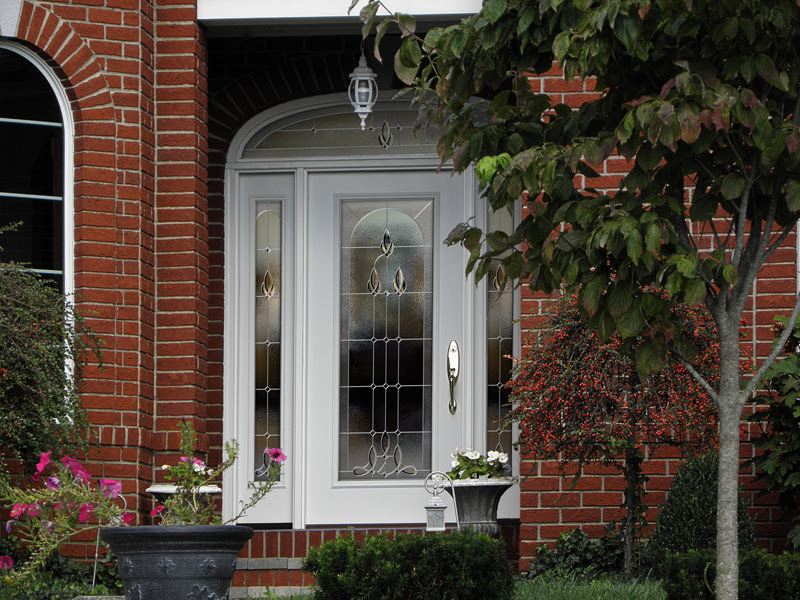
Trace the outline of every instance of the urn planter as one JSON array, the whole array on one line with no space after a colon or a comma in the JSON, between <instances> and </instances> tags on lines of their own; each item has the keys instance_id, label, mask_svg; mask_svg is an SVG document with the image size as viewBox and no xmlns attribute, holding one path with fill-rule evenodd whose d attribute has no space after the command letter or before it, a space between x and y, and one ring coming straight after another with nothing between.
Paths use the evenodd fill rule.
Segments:
<instances>
[{"instance_id":1,"label":"urn planter","mask_svg":"<svg viewBox=\"0 0 800 600\"><path fill-rule=\"evenodd\" d=\"M253 536L253 529L244 526L179 525L167 526L117 527L104 529L101 533L101 538L108 543L117 560L126 600L227 600L238 554L244 545Z\"/></svg>"},{"instance_id":2,"label":"urn planter","mask_svg":"<svg viewBox=\"0 0 800 600\"><path fill-rule=\"evenodd\" d=\"M457 479L452 481L453 490L450 482L445 482L445 488L455 501L461 528L470 527L477 533L483 533L496 538L500 537L500 527L497 521L497 510L501 495L515 483L515 478L500 478Z\"/></svg>"}]
</instances>

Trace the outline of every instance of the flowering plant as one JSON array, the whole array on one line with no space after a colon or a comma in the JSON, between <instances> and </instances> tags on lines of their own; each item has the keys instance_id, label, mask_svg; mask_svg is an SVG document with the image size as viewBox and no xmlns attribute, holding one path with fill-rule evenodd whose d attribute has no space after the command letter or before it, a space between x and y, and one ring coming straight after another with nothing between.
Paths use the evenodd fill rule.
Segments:
<instances>
[{"instance_id":1,"label":"flowering plant","mask_svg":"<svg viewBox=\"0 0 800 600\"><path fill-rule=\"evenodd\" d=\"M468 447L467 449L457 449L452 455L451 470L446 474L453 479L464 479L477 478L482 476L495 477L503 477L508 475L508 454L491 450L484 456Z\"/></svg>"},{"instance_id":2,"label":"flowering plant","mask_svg":"<svg viewBox=\"0 0 800 600\"><path fill-rule=\"evenodd\" d=\"M156 506L150 514L166 525L191 524L228 524L236 521L268 493L280 477L282 464L287 458L279 448L269 448L265 450L263 473L267 480L253 484L254 490L248 502L243 502L237 515L223 523L215 504L204 490L212 481L220 478L222 473L234 465L239 453L239 445L235 440L225 443L226 458L216 469L210 468L201 460L194 457L195 433L192 424L184 421L180 426L181 432L181 449L182 455L176 465L164 465L160 468L165 472L165 479L175 482L175 493L170 495L163 503Z\"/></svg>"},{"instance_id":3,"label":"flowering plant","mask_svg":"<svg viewBox=\"0 0 800 600\"><path fill-rule=\"evenodd\" d=\"M42 453L32 478L33 483L29 488L23 489L13 486L5 480L0 481L0 498L10 508L10 519L6 525L7 534L12 531L30 543L31 552L30 559L18 575L27 575L42 567L49 557L66 541L79 531L97 529L106 524L129 524L133 519L133 514L125 511L124 501L121 507L118 501L122 485L120 481L108 479L99 479L96 485L92 485L92 475L75 459L65 455L59 462L50 461L50 452ZM0 569L13 569L13 560L8 556L0 556Z\"/></svg>"}]
</instances>

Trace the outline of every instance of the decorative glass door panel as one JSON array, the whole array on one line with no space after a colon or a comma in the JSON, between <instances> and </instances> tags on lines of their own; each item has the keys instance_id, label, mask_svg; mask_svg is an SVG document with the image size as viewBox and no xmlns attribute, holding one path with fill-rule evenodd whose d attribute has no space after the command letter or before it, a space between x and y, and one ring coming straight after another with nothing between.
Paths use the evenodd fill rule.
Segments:
<instances>
[{"instance_id":1,"label":"decorative glass door panel","mask_svg":"<svg viewBox=\"0 0 800 600\"><path fill-rule=\"evenodd\" d=\"M450 451L463 444L473 410L468 378L454 389L458 408L453 415L448 409L450 394L446 376L445 355L450 340L465 341L468 320L466 306L472 285L464 278L465 255L461 247L445 247L441 243L451 228L471 215L473 200L464 178L430 170L383 172L312 172L307 175L308 220L307 271L308 308L306 364L310 366L305 383L308 415L303 438L309 460L306 475L306 524L317 525L336 523L422 523L427 496L421 481L432 470L449 468Z\"/></svg>"},{"instance_id":2,"label":"decorative glass door panel","mask_svg":"<svg viewBox=\"0 0 800 600\"><path fill-rule=\"evenodd\" d=\"M341 202L341 239L340 308L339 479L425 477L430 471L431 439L431 379L433 288L433 241L434 201L427 199L394 199L385 201L345 200Z\"/></svg>"}]
</instances>

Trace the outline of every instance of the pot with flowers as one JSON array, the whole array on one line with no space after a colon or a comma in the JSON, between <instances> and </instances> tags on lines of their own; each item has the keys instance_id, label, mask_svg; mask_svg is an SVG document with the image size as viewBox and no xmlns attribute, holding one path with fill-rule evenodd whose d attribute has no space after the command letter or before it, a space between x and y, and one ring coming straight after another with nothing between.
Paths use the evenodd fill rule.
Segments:
<instances>
[{"instance_id":1,"label":"pot with flowers","mask_svg":"<svg viewBox=\"0 0 800 600\"><path fill-rule=\"evenodd\" d=\"M185 598L189 600L226 600L235 568L236 558L242 547L253 535L252 528L233 524L268 493L280 476L281 466L286 457L279 448L265 451L263 472L267 480L255 484L250 501L242 506L236 517L223 522L217 511L210 484L235 463L238 455L238 443L226 442L224 462L214 470L192 455L196 436L190 423L181 423L181 457L177 465L161 467L167 479L174 482L174 489L151 512L152 517L160 521L159 525L139 527L108 527L100 534L117 557L120 575L127 600L160 600L164 598Z\"/></svg>"},{"instance_id":2,"label":"pot with flowers","mask_svg":"<svg viewBox=\"0 0 800 600\"><path fill-rule=\"evenodd\" d=\"M485 457L478 452L468 448L458 449L452 454L451 470L447 474L451 481L445 484L447 490L453 497L456 504L460 526L472 528L476 533L484 533L494 537L500 537L500 527L497 521L497 510L501 495L515 483L515 479L509 476L510 468L508 464L509 456L505 453L490 450Z\"/></svg>"},{"instance_id":3,"label":"pot with flowers","mask_svg":"<svg viewBox=\"0 0 800 600\"><path fill-rule=\"evenodd\" d=\"M100 529L100 536L116 555L126 600L153 600L165 598L185 598L189 600L226 600L234 571L236 556L253 534L252 528L232 524L268 493L280 476L281 464L287 459L279 449L269 449L265 454L263 472L267 480L256 484L250 500L234 518L223 523L209 494L205 493L211 483L235 463L238 453L236 441L225 444L226 458L217 469L210 468L193 455L195 436L191 425L185 422L181 427L181 449L183 455L177 465L165 468L167 478L175 482L175 492L150 513L160 525L128 527L133 518L120 494L121 482L102 479L94 486L90 473L76 460L66 456L59 464L50 463L48 452L37 467L34 485L25 490L5 484L2 489L3 498L11 508L12 524L29 544L32 559L21 568L14 569L10 578L23 581L32 574L66 541L80 531ZM56 472L50 477L45 469L54 468ZM8 563L0 556L0 568Z\"/></svg>"}]
</instances>

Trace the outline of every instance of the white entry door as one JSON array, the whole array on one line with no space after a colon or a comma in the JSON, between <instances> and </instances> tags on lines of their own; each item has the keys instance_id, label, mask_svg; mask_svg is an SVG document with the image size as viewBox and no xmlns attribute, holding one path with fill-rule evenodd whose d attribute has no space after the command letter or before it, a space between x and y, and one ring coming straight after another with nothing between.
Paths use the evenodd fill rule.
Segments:
<instances>
[{"instance_id":1,"label":"white entry door","mask_svg":"<svg viewBox=\"0 0 800 600\"><path fill-rule=\"evenodd\" d=\"M307 198L306 265L306 327L303 341L305 369L305 419L300 439L306 459L303 487L306 525L423 523L427 496L422 481L433 470L449 470L450 454L472 431L472 394L466 395L475 357L468 341L472 286L464 276L465 252L460 246L446 247L441 242L455 225L474 215L472 179L428 169L383 171L308 172L304 191ZM450 411L451 396L445 355L452 339L459 346L461 379L453 389L455 412Z\"/></svg>"}]
</instances>

